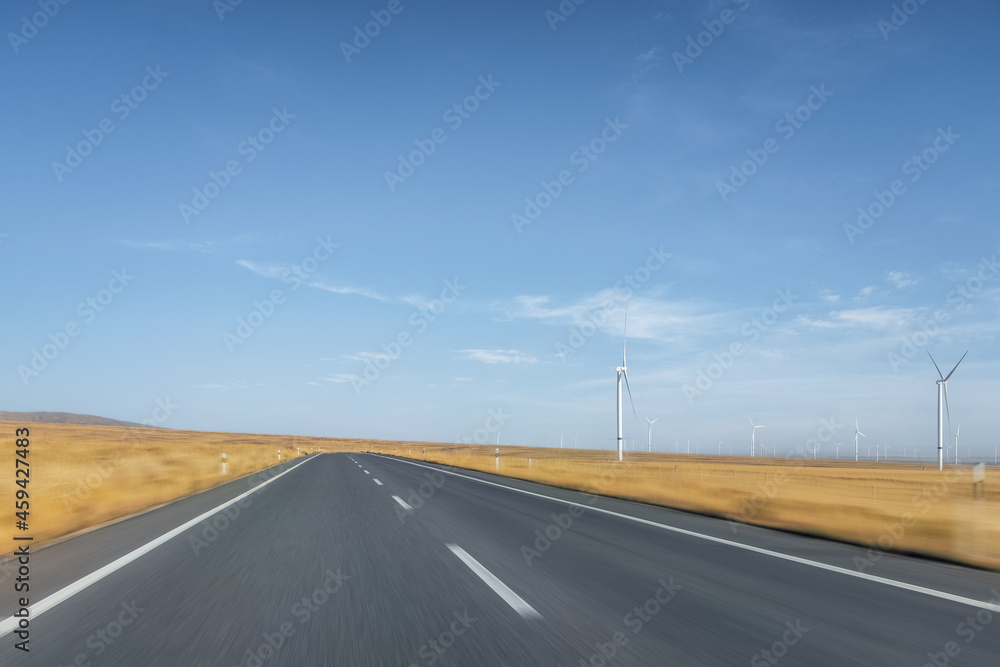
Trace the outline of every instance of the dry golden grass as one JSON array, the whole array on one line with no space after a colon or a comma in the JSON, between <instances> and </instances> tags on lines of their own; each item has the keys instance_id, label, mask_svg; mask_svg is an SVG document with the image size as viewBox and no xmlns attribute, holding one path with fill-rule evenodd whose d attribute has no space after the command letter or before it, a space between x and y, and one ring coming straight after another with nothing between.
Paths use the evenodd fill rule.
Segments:
<instances>
[{"instance_id":1,"label":"dry golden grass","mask_svg":"<svg viewBox=\"0 0 1000 667\"><path fill-rule=\"evenodd\" d=\"M7 469L0 472L0 506L6 511L0 554L13 552L15 490L21 489L14 484L15 429L26 426L30 430L29 467L30 520L28 533L37 544L180 498L277 464L279 448L284 461L297 456L296 451L361 451L362 441L302 437L183 431L124 427L12 422L0 421L0 444L7 453ZM221 453L227 454L227 475L221 475Z\"/></svg>"},{"instance_id":2,"label":"dry golden grass","mask_svg":"<svg viewBox=\"0 0 1000 667\"><path fill-rule=\"evenodd\" d=\"M1000 570L1000 479L991 465L980 499L974 499L971 466L946 466L944 473L927 464L890 463L874 464L843 461L724 457L631 453L619 464L615 452L513 447L501 447L500 468L496 467L493 446L398 444L396 454L427 461L500 474L547 484L714 515L737 521L796 531L870 546L875 560L884 551L901 551L921 554ZM392 453L385 445L375 448Z\"/></svg>"},{"instance_id":3,"label":"dry golden grass","mask_svg":"<svg viewBox=\"0 0 1000 667\"><path fill-rule=\"evenodd\" d=\"M27 425L31 430L31 531L37 544L168 502L276 464L279 447L285 460L296 452L378 452L499 474L577 490L684 509L757 524L872 546L875 558L882 551L906 551L1000 570L1000 480L991 466L980 499L973 499L972 475L969 466L948 466L943 474L927 465L895 463L874 465L842 461L725 457L630 453L621 464L610 451L512 447L501 447L500 467L496 469L493 446L279 436L53 424L0 422L0 442L13 454L15 428ZM4 530L0 553L13 552L14 463L11 455L8 471L0 474L0 507L9 508L9 529ZM228 475L220 475L220 453L228 454Z\"/></svg>"}]
</instances>

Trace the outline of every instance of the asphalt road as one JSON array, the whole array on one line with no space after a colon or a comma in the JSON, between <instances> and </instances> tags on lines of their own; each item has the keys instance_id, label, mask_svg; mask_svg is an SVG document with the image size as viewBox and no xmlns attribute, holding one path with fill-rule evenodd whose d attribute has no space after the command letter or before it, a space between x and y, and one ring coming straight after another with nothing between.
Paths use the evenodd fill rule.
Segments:
<instances>
[{"instance_id":1,"label":"asphalt road","mask_svg":"<svg viewBox=\"0 0 1000 667\"><path fill-rule=\"evenodd\" d=\"M746 526L735 532L726 521L480 474L365 454L326 454L292 462L35 552L31 558L30 654L15 650L13 577L1 574L0 665L241 666L374 665L378 666L601 665L1000 665L1000 574L902 556L884 556L859 574L855 558L866 556L863 548Z\"/></svg>"}]
</instances>

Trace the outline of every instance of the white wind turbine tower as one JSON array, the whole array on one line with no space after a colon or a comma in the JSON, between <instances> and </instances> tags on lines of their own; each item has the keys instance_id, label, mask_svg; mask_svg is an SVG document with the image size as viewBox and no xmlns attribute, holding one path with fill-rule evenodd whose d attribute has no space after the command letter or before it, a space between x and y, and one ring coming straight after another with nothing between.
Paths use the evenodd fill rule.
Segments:
<instances>
[{"instance_id":1,"label":"white wind turbine tower","mask_svg":"<svg viewBox=\"0 0 1000 667\"><path fill-rule=\"evenodd\" d=\"M858 438L859 436L863 437L867 439L866 435L860 431L859 424L857 417L856 418L856 430L854 434L856 455L856 463L859 459L859 455ZM870 457L870 448L869 450L869 459Z\"/></svg>"},{"instance_id":2,"label":"white wind turbine tower","mask_svg":"<svg viewBox=\"0 0 1000 667\"><path fill-rule=\"evenodd\" d=\"M839 446L843 443L837 442L839 443L834 443L836 448L836 457L839 461Z\"/></svg>"},{"instance_id":3,"label":"white wind turbine tower","mask_svg":"<svg viewBox=\"0 0 1000 667\"><path fill-rule=\"evenodd\" d=\"M959 437L961 425L956 429L955 438L955 464L958 465L959 461Z\"/></svg>"},{"instance_id":4,"label":"white wind turbine tower","mask_svg":"<svg viewBox=\"0 0 1000 667\"><path fill-rule=\"evenodd\" d=\"M644 412L644 416L648 423L648 435L647 452L651 454L651 426L652 424L660 418L658 417L652 420L650 420Z\"/></svg>"},{"instance_id":5,"label":"white wind turbine tower","mask_svg":"<svg viewBox=\"0 0 1000 667\"><path fill-rule=\"evenodd\" d=\"M623 461L623 442L622 384L623 378L629 394L631 404L635 416L634 402L632 398L627 378L627 366L626 362L627 340L627 307L625 313L625 325L623 331L623 361L621 366L616 368L617 374L617 438L618 460Z\"/></svg>"},{"instance_id":6,"label":"white wind turbine tower","mask_svg":"<svg viewBox=\"0 0 1000 667\"><path fill-rule=\"evenodd\" d=\"M930 353L927 353L939 374L940 380L936 381L938 388L938 451L939 471L943 471L943 424L945 412L947 409L950 432L950 408L948 408L947 389L947 382L958 366L968 353L967 351L947 376L943 375Z\"/></svg>"},{"instance_id":7,"label":"white wind turbine tower","mask_svg":"<svg viewBox=\"0 0 1000 667\"><path fill-rule=\"evenodd\" d=\"M755 425L752 420L748 413L748 418L752 426L751 454L752 457L756 456L755 431L759 428L765 428L765 425Z\"/></svg>"}]
</instances>

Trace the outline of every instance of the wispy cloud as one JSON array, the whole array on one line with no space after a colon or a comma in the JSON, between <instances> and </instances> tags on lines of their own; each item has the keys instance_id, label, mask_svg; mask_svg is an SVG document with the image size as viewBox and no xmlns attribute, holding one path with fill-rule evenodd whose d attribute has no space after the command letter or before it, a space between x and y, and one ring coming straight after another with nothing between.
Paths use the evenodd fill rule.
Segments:
<instances>
[{"instance_id":1,"label":"wispy cloud","mask_svg":"<svg viewBox=\"0 0 1000 667\"><path fill-rule=\"evenodd\" d=\"M125 246L134 248L164 252L186 252L190 251L204 253L210 253L219 245L219 241L205 241L195 242L175 240L169 241L138 241L123 239L118 242Z\"/></svg>"},{"instance_id":2,"label":"wispy cloud","mask_svg":"<svg viewBox=\"0 0 1000 667\"><path fill-rule=\"evenodd\" d=\"M467 360L477 361L488 364L505 364L538 363L538 358L518 350L492 349L494 350L480 349L467 349L459 351L460 358Z\"/></svg>"},{"instance_id":3,"label":"wispy cloud","mask_svg":"<svg viewBox=\"0 0 1000 667\"><path fill-rule=\"evenodd\" d=\"M901 271L889 271L886 275L886 281L893 285L895 288L900 289L917 284L918 281L909 274Z\"/></svg>"},{"instance_id":4,"label":"wispy cloud","mask_svg":"<svg viewBox=\"0 0 1000 667\"><path fill-rule=\"evenodd\" d=\"M669 342L707 332L717 332L740 321L742 314L724 310L709 303L670 301L656 298L635 296L628 301L628 323L629 337ZM504 319L533 319L556 326L579 326L587 323L610 335L620 336L624 319L625 301L620 293L612 289L607 289L566 304L557 304L548 296L518 296L506 305L500 305Z\"/></svg>"},{"instance_id":5,"label":"wispy cloud","mask_svg":"<svg viewBox=\"0 0 1000 667\"><path fill-rule=\"evenodd\" d=\"M358 376L351 374L335 374L328 377L319 378L321 381L340 384L345 383L349 383Z\"/></svg>"},{"instance_id":6,"label":"wispy cloud","mask_svg":"<svg viewBox=\"0 0 1000 667\"><path fill-rule=\"evenodd\" d=\"M797 318L796 322L805 326L820 328L867 328L879 330L892 329L909 326L915 319L915 311L911 309L899 308L869 307L865 308L837 311L831 312L828 318L814 318L810 316L802 315Z\"/></svg>"},{"instance_id":7,"label":"wispy cloud","mask_svg":"<svg viewBox=\"0 0 1000 667\"><path fill-rule=\"evenodd\" d=\"M318 280L304 280L301 284L316 289L344 296L359 296L390 304L407 304L418 308L425 306L428 302L420 297L412 295L405 295L397 297L390 297L364 287L332 285ZM236 264L262 277L270 279L282 279L292 274L292 266L288 264L276 263L262 263L241 259L236 261Z\"/></svg>"}]
</instances>

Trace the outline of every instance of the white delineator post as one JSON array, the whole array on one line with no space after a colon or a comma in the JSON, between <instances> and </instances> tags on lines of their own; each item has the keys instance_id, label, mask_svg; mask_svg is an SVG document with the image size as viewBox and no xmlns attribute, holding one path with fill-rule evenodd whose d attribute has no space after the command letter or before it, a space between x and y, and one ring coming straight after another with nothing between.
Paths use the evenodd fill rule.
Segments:
<instances>
[{"instance_id":1,"label":"white delineator post","mask_svg":"<svg viewBox=\"0 0 1000 667\"><path fill-rule=\"evenodd\" d=\"M225 453L221 453L221 474L226 476L227 472L227 458Z\"/></svg>"}]
</instances>

